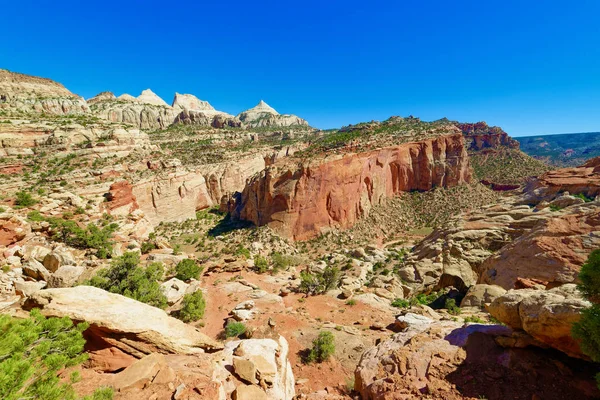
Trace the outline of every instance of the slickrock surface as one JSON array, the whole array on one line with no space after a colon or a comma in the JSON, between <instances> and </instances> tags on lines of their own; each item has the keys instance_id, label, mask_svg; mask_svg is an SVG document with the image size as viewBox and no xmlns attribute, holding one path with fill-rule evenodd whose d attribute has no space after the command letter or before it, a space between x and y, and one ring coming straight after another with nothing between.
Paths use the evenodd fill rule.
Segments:
<instances>
[{"instance_id":1,"label":"slickrock surface","mask_svg":"<svg viewBox=\"0 0 600 400\"><path fill-rule=\"evenodd\" d=\"M72 288L48 289L36 292L27 301L26 307L30 309L35 307L40 309L45 316L68 317L76 321L86 321L91 325L87 333L97 341L105 343L107 347L113 346L124 352L138 357L154 352L192 354L221 348L222 346L193 327L169 316L162 310L123 296L110 293L98 288L87 286L77 286Z\"/></svg>"},{"instance_id":2,"label":"slickrock surface","mask_svg":"<svg viewBox=\"0 0 600 400\"><path fill-rule=\"evenodd\" d=\"M566 284L559 287L548 290L523 289L519 290L511 290L494 300L488 308L491 315L512 328L522 330L544 344L562 351L572 357L587 358L582 352L577 341L571 337L572 324L580 320L580 311L590 306L589 302L584 300L574 284Z\"/></svg>"},{"instance_id":3,"label":"slickrock surface","mask_svg":"<svg viewBox=\"0 0 600 400\"><path fill-rule=\"evenodd\" d=\"M410 190L428 190L434 187L450 187L470 182L471 175L463 135L450 135L368 152L329 158L306 165L274 165L252 179L243 191L236 212L240 218L250 221L259 226L267 225L286 237L296 240L302 240L314 237L331 228L348 228L368 213L370 208L384 199Z\"/></svg>"}]
</instances>

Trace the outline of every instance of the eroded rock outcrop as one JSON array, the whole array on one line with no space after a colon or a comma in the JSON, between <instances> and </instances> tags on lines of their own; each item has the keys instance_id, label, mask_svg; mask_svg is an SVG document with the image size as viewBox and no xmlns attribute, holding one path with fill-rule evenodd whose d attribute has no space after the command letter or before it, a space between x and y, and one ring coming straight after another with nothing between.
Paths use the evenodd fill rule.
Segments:
<instances>
[{"instance_id":1,"label":"eroded rock outcrop","mask_svg":"<svg viewBox=\"0 0 600 400\"><path fill-rule=\"evenodd\" d=\"M91 325L85 333L94 343L102 343L106 348L115 347L121 351L139 358L152 352L194 354L221 348L221 345L208 337L195 328L167 315L164 311L129 298L89 286L79 286L71 288L51 289L42 290L32 294L25 304L25 309L39 308L44 316L61 317L68 317L76 321L86 321Z\"/></svg>"},{"instance_id":2,"label":"eroded rock outcrop","mask_svg":"<svg viewBox=\"0 0 600 400\"><path fill-rule=\"evenodd\" d=\"M524 203L530 202L550 201L562 193L568 192L573 195L580 194L592 199L600 194L600 156L589 160L581 166L570 168L564 168L550 171L536 178L531 179L528 183L524 195L520 201Z\"/></svg>"},{"instance_id":3,"label":"eroded rock outcrop","mask_svg":"<svg viewBox=\"0 0 600 400\"><path fill-rule=\"evenodd\" d=\"M259 226L268 225L287 237L299 240L311 238L330 228L348 228L368 213L370 208L384 199L411 190L429 190L435 187L449 187L469 182L471 175L468 158L462 135L448 135L362 153L330 157L309 163L292 165L284 163L276 163L251 180L246 186L234 214Z\"/></svg>"},{"instance_id":4,"label":"eroded rock outcrop","mask_svg":"<svg viewBox=\"0 0 600 400\"><path fill-rule=\"evenodd\" d=\"M549 290L541 290L529 289L511 290L497 298L488 306L488 310L493 317L513 328L524 331L542 343L559 350L573 357L585 358L576 340L572 338L571 331L573 323L579 321L581 311L591 305L588 301L583 298L574 284L568 284Z\"/></svg>"},{"instance_id":5,"label":"eroded rock outcrop","mask_svg":"<svg viewBox=\"0 0 600 400\"><path fill-rule=\"evenodd\" d=\"M42 113L58 115L67 115L84 114L89 113L90 109L84 99L72 93L61 84L52 80L8 71L0 68L0 109L6 109L13 112L22 113Z\"/></svg>"},{"instance_id":6,"label":"eroded rock outcrop","mask_svg":"<svg viewBox=\"0 0 600 400\"><path fill-rule=\"evenodd\" d=\"M476 123L456 123L456 126L463 132L468 150L473 151L493 150L502 147L506 147L514 149L519 149L519 142L508 135L502 128L495 126L490 126L485 122L481 121Z\"/></svg>"},{"instance_id":7,"label":"eroded rock outcrop","mask_svg":"<svg viewBox=\"0 0 600 400\"><path fill-rule=\"evenodd\" d=\"M248 126L253 127L295 126L308 126L308 122L302 118L289 114L280 114L266 103L261 100L258 105L239 114L236 117Z\"/></svg>"}]
</instances>

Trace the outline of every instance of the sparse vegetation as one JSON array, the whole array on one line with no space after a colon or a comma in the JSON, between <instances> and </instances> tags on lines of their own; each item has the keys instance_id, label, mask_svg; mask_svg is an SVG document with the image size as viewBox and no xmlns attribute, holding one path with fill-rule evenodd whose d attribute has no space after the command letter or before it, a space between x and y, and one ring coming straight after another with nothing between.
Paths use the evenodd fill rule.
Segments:
<instances>
[{"instance_id":1,"label":"sparse vegetation","mask_svg":"<svg viewBox=\"0 0 600 400\"><path fill-rule=\"evenodd\" d=\"M334 266L326 266L322 272L315 272L313 273L307 270L301 272L300 275L301 282L298 288L299 292L309 295L314 295L321 294L338 287L340 276L340 270Z\"/></svg>"},{"instance_id":2,"label":"sparse vegetation","mask_svg":"<svg viewBox=\"0 0 600 400\"><path fill-rule=\"evenodd\" d=\"M334 337L332 333L328 331L321 331L316 339L312 343L312 347L307 353L304 359L305 363L312 363L314 362L321 363L329 359L335 352L335 348Z\"/></svg>"},{"instance_id":3,"label":"sparse vegetation","mask_svg":"<svg viewBox=\"0 0 600 400\"><path fill-rule=\"evenodd\" d=\"M153 263L144 268L139 266L140 261L139 254L134 252L127 252L122 256L114 260L109 268L101 270L90 280L86 284L106 290L112 293L120 294L151 305L160 308L167 308L167 299L160 289L159 281L162 279L164 270L162 264L158 263Z\"/></svg>"},{"instance_id":4,"label":"sparse vegetation","mask_svg":"<svg viewBox=\"0 0 600 400\"><path fill-rule=\"evenodd\" d=\"M16 206L21 208L30 207L36 204L37 204L38 201L34 199L31 193L24 191L20 191L16 193L16 197L15 204Z\"/></svg>"},{"instance_id":5,"label":"sparse vegetation","mask_svg":"<svg viewBox=\"0 0 600 400\"><path fill-rule=\"evenodd\" d=\"M182 308L179 312L178 316L182 321L187 322L191 322L196 321L203 318L206 306L206 302L202 292L203 291L199 290L193 293L185 295L182 301Z\"/></svg>"},{"instance_id":6,"label":"sparse vegetation","mask_svg":"<svg viewBox=\"0 0 600 400\"><path fill-rule=\"evenodd\" d=\"M225 337L229 338L238 337L239 337L246 333L247 329L247 327L241 322L230 322L226 325L225 330Z\"/></svg>"},{"instance_id":7,"label":"sparse vegetation","mask_svg":"<svg viewBox=\"0 0 600 400\"><path fill-rule=\"evenodd\" d=\"M202 269L194 260L190 259L184 259L177 264L176 269L176 278L185 281L192 279L198 279Z\"/></svg>"},{"instance_id":8,"label":"sparse vegetation","mask_svg":"<svg viewBox=\"0 0 600 400\"><path fill-rule=\"evenodd\" d=\"M458 315L462 312L461 311L460 307L456 305L456 300L451 298L447 298L445 302L445 304L444 308L447 310L449 314L454 315Z\"/></svg>"},{"instance_id":9,"label":"sparse vegetation","mask_svg":"<svg viewBox=\"0 0 600 400\"><path fill-rule=\"evenodd\" d=\"M53 240L59 241L76 248L83 249L94 249L98 258L109 258L113 250L113 242L111 239L112 235L118 227L116 223L107 224L101 228L92 223L88 224L84 229L75 221L62 219L53 217L45 219L50 223L52 231L52 236Z\"/></svg>"},{"instance_id":10,"label":"sparse vegetation","mask_svg":"<svg viewBox=\"0 0 600 400\"><path fill-rule=\"evenodd\" d=\"M36 399L41 400L75 400L77 397L70 383L62 383L58 376L59 371L79 364L87 359L87 355L82 353L85 343L82 333L89 325L85 323L80 323L76 325L68 318L46 318L35 308L30 314L29 318L19 319L6 315L0 315L0 398L7 400ZM112 389L100 388L93 395L83 398L87 400L112 400Z\"/></svg>"}]
</instances>

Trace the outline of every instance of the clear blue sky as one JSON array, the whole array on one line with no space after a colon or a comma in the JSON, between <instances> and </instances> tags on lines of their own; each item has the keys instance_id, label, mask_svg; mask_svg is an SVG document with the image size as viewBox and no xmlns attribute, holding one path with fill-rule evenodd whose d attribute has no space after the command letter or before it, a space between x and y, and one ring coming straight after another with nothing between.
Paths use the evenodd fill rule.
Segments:
<instances>
[{"instance_id":1,"label":"clear blue sky","mask_svg":"<svg viewBox=\"0 0 600 400\"><path fill-rule=\"evenodd\" d=\"M440 1L325 1L134 1L3 1L0 9L3 16L0 46L0 68L47 77L61 82L72 91L88 98L103 90L136 95L148 87L170 103L175 92L192 93L221 110L236 114L263 99L280 112L299 114L316 127L329 128L373 119L382 120L392 115L415 115L427 121L444 117L464 121L482 121L501 126L513 136L565 132L600 131L600 1L509 1Z\"/></svg>"}]
</instances>

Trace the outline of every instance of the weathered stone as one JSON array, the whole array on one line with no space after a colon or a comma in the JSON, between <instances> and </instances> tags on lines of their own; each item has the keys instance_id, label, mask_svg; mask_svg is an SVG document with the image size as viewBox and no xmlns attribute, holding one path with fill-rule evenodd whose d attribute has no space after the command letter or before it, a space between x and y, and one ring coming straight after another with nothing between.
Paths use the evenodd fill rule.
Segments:
<instances>
[{"instance_id":1,"label":"weathered stone","mask_svg":"<svg viewBox=\"0 0 600 400\"><path fill-rule=\"evenodd\" d=\"M85 271L84 267L70 265L60 266L57 271L50 275L48 282L48 286L51 288L67 288L75 285L78 281L81 276Z\"/></svg>"},{"instance_id":2,"label":"weathered stone","mask_svg":"<svg viewBox=\"0 0 600 400\"><path fill-rule=\"evenodd\" d=\"M26 309L38 307L45 316L67 317L79 321L87 321L90 325L89 334L107 342L130 354L139 357L154 352L192 354L223 347L195 328L169 316L162 310L126 297L110 293L98 288L86 286L78 286L73 288L55 289L47 289L34 293L24 304Z\"/></svg>"},{"instance_id":3,"label":"weathered stone","mask_svg":"<svg viewBox=\"0 0 600 400\"><path fill-rule=\"evenodd\" d=\"M492 302L496 298L506 293L506 290L501 287L496 285L477 284L471 287L470 287L467 293L461 302L460 307L481 307Z\"/></svg>"}]
</instances>

